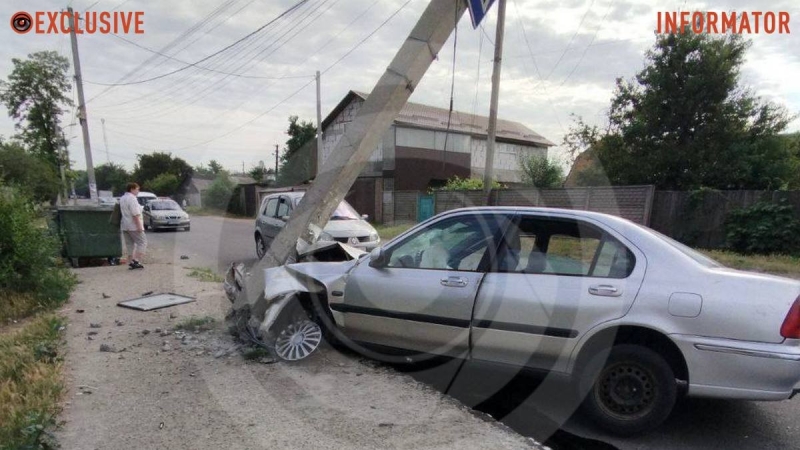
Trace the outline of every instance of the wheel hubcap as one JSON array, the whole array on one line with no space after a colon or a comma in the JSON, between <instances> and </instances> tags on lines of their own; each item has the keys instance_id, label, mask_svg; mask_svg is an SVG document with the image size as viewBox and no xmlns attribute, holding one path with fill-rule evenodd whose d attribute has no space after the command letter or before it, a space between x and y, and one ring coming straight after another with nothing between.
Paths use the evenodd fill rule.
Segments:
<instances>
[{"instance_id":1,"label":"wheel hubcap","mask_svg":"<svg viewBox=\"0 0 800 450\"><path fill-rule=\"evenodd\" d=\"M634 419L648 414L653 408L657 394L657 387L654 377L650 371L638 365L629 363L622 363L609 366L603 370L595 389L595 394L599 404L610 414L617 417L627 419Z\"/></svg>"},{"instance_id":2,"label":"wheel hubcap","mask_svg":"<svg viewBox=\"0 0 800 450\"><path fill-rule=\"evenodd\" d=\"M303 359L307 357L317 349L321 341L322 335L319 325L307 319L303 319L298 321L291 323L284 328L279 335L276 341L276 352L282 360L294 361Z\"/></svg>"}]
</instances>

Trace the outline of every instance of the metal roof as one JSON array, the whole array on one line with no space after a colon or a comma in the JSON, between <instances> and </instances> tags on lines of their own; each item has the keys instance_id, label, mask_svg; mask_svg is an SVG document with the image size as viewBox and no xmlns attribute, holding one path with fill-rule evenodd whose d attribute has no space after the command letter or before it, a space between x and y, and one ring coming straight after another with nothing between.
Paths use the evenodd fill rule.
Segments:
<instances>
[{"instance_id":1,"label":"metal roof","mask_svg":"<svg viewBox=\"0 0 800 450\"><path fill-rule=\"evenodd\" d=\"M407 102L393 122L397 125L404 125L409 127L444 131L448 129L448 121L449 109L442 108L411 102ZM508 140L534 144L538 146L550 147L556 145L544 137L518 122L497 118L497 139ZM487 136L489 117L471 114L454 110L450 119L449 130L455 133L459 133L480 136ZM355 91L350 91L346 97L338 104L323 122L323 131L343 109L357 97L364 101L369 94Z\"/></svg>"}]
</instances>

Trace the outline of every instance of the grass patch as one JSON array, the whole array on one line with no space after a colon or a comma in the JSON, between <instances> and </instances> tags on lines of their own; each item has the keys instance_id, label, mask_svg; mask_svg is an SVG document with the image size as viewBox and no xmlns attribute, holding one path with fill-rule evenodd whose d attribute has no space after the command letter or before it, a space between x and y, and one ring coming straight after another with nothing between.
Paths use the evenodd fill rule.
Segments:
<instances>
[{"instance_id":1,"label":"grass patch","mask_svg":"<svg viewBox=\"0 0 800 450\"><path fill-rule=\"evenodd\" d=\"M271 358L272 356L268 350L264 348L260 347L253 347L249 348L242 353L242 355L245 360L252 361L260 359L266 357Z\"/></svg>"},{"instance_id":2,"label":"grass patch","mask_svg":"<svg viewBox=\"0 0 800 450\"><path fill-rule=\"evenodd\" d=\"M63 325L63 319L50 315L37 318L19 330L0 336L0 450L21 449L55 449L57 445L51 432L56 424L56 417L60 410L58 403L64 389L61 376L62 359L59 349L61 341L60 331Z\"/></svg>"},{"instance_id":3,"label":"grass patch","mask_svg":"<svg viewBox=\"0 0 800 450\"><path fill-rule=\"evenodd\" d=\"M376 225L375 228L381 238L381 241L384 243L392 239L410 228L416 224L403 224L401 225L394 225L390 226L384 225Z\"/></svg>"},{"instance_id":4,"label":"grass patch","mask_svg":"<svg viewBox=\"0 0 800 450\"><path fill-rule=\"evenodd\" d=\"M197 317L193 316L186 319L181 322L174 327L175 330L196 331L207 331L213 328L216 322L215 318L209 316L201 317Z\"/></svg>"},{"instance_id":5,"label":"grass patch","mask_svg":"<svg viewBox=\"0 0 800 450\"><path fill-rule=\"evenodd\" d=\"M724 250L701 250L701 252L723 264L731 268L743 270L769 273L779 275L796 277L800 278L800 258L794 256L782 255L746 255Z\"/></svg>"},{"instance_id":6,"label":"grass patch","mask_svg":"<svg viewBox=\"0 0 800 450\"><path fill-rule=\"evenodd\" d=\"M204 282L213 282L220 283L224 281L225 278L208 268L194 267L188 268L191 272L187 276L196 278Z\"/></svg>"}]
</instances>

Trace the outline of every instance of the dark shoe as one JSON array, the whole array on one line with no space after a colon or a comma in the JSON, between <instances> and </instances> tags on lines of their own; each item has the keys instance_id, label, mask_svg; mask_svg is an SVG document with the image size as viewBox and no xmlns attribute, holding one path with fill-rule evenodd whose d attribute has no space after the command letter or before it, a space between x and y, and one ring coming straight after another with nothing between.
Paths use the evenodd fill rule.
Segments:
<instances>
[{"instance_id":1,"label":"dark shoe","mask_svg":"<svg viewBox=\"0 0 800 450\"><path fill-rule=\"evenodd\" d=\"M136 261L133 262L129 264L129 268L130 270L139 269L143 269L144 267L142 264Z\"/></svg>"}]
</instances>

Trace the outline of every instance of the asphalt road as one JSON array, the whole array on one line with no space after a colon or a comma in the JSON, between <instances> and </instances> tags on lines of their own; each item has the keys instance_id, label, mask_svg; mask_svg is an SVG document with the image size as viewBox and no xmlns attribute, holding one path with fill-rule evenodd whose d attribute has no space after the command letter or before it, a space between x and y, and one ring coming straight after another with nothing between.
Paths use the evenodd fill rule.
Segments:
<instances>
[{"instance_id":1,"label":"asphalt road","mask_svg":"<svg viewBox=\"0 0 800 450\"><path fill-rule=\"evenodd\" d=\"M546 443L555 449L751 449L800 449L800 399L781 402L749 402L695 399L685 399L677 405L671 417L656 431L644 436L622 439L610 436L597 429L578 413L574 413L574 403L568 394L569 386L561 380L508 373L467 364L463 366L457 361L438 361L427 365L418 365L398 369L411 372L417 379L457 398L467 405L489 413L520 433ZM192 231L148 232L149 251L154 255L188 267L207 267L222 273L233 262L243 262L250 265L256 262L253 238L254 220L211 217L192 217ZM189 256L189 260L181 260L181 255Z\"/></svg>"}]
</instances>

